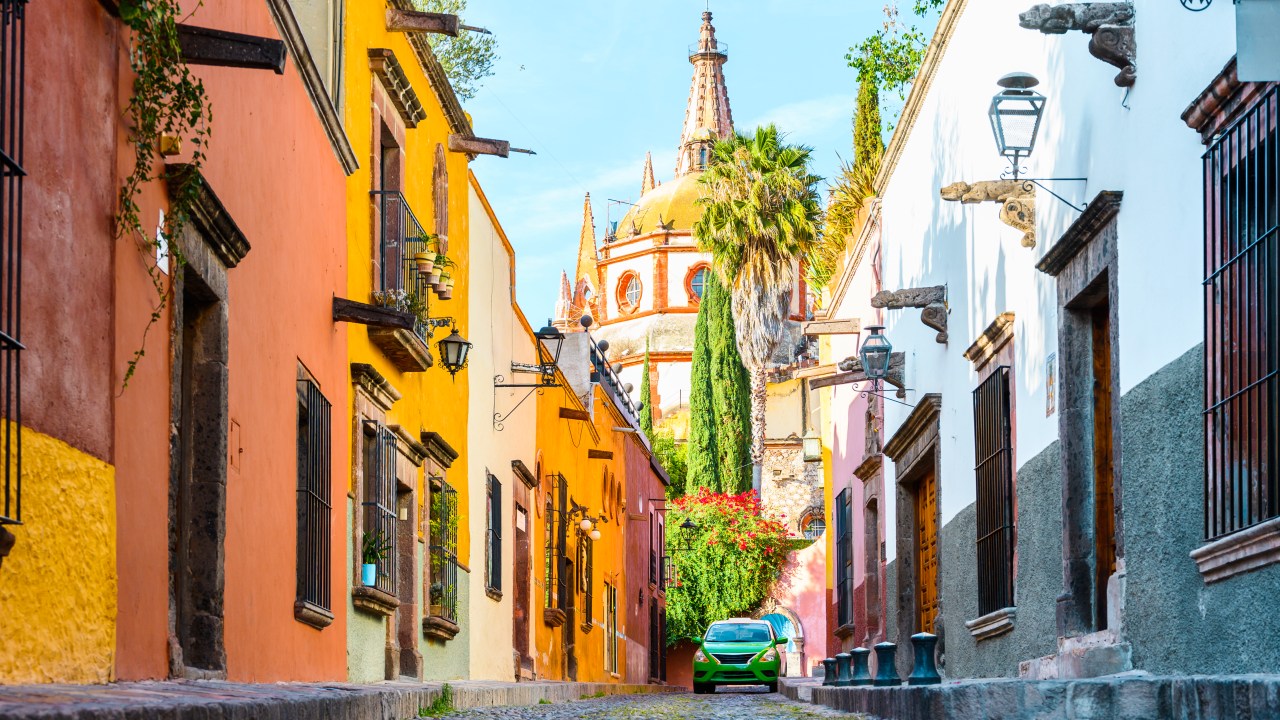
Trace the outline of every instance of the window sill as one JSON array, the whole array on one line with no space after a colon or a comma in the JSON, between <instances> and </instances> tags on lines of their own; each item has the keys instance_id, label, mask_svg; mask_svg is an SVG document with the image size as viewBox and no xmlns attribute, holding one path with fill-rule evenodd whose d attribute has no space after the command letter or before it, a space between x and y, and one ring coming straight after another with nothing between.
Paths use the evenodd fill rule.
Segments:
<instances>
[{"instance_id":1,"label":"window sill","mask_svg":"<svg viewBox=\"0 0 1280 720\"><path fill-rule=\"evenodd\" d=\"M556 628L562 626L566 620L566 615L563 610L555 608L544 609L543 617L545 625L551 628Z\"/></svg>"},{"instance_id":2,"label":"window sill","mask_svg":"<svg viewBox=\"0 0 1280 720\"><path fill-rule=\"evenodd\" d=\"M1273 564L1280 563L1280 518L1275 518L1198 547L1190 552L1205 583L1211 584Z\"/></svg>"},{"instance_id":3,"label":"window sill","mask_svg":"<svg viewBox=\"0 0 1280 720\"><path fill-rule=\"evenodd\" d=\"M334 615L329 611L308 601L295 601L294 612L295 620L318 629L322 629L330 625L334 620Z\"/></svg>"},{"instance_id":4,"label":"window sill","mask_svg":"<svg viewBox=\"0 0 1280 720\"><path fill-rule=\"evenodd\" d=\"M834 634L841 639L848 639L854 635L856 628L854 623L848 623L835 629Z\"/></svg>"},{"instance_id":5,"label":"window sill","mask_svg":"<svg viewBox=\"0 0 1280 720\"><path fill-rule=\"evenodd\" d=\"M486 596L495 601L502 601L503 594L501 590L490 588L486 588Z\"/></svg>"},{"instance_id":6,"label":"window sill","mask_svg":"<svg viewBox=\"0 0 1280 720\"><path fill-rule=\"evenodd\" d=\"M425 342L413 331L400 328L390 328L370 327L367 332L371 342L378 347L399 371L407 373L425 371L433 365L430 351Z\"/></svg>"},{"instance_id":7,"label":"window sill","mask_svg":"<svg viewBox=\"0 0 1280 720\"><path fill-rule=\"evenodd\" d=\"M1016 614L1016 607L1008 607L987 614L973 620L965 622L965 626L974 638L979 641L996 637L1012 631Z\"/></svg>"},{"instance_id":8,"label":"window sill","mask_svg":"<svg viewBox=\"0 0 1280 720\"><path fill-rule=\"evenodd\" d=\"M461 629L456 623L439 616L429 616L423 619L423 633L425 637L439 640L446 642L453 639Z\"/></svg>"},{"instance_id":9,"label":"window sill","mask_svg":"<svg viewBox=\"0 0 1280 720\"><path fill-rule=\"evenodd\" d=\"M399 600L394 596L375 588L364 586L357 586L352 589L352 596L353 604L357 610L362 610L375 615L386 616L391 616L400 605Z\"/></svg>"}]
</instances>

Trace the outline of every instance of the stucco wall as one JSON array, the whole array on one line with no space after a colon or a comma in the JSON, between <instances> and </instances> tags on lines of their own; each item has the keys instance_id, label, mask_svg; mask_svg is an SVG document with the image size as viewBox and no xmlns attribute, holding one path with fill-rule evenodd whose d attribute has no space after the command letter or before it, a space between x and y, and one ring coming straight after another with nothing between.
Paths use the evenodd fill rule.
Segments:
<instances>
[{"instance_id":1,"label":"stucco wall","mask_svg":"<svg viewBox=\"0 0 1280 720\"><path fill-rule=\"evenodd\" d=\"M24 525L12 527L18 540L0 569L5 579L0 584L0 684L64 682L77 683L102 683L113 678L116 638L117 592L116 555L115 468L61 441L28 428L23 431L23 477Z\"/></svg>"}]
</instances>

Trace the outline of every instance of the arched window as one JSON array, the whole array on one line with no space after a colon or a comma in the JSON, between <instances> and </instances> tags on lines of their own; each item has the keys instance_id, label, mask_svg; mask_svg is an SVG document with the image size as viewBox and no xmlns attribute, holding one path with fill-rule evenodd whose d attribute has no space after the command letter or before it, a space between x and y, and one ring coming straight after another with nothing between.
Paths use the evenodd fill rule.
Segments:
<instances>
[{"instance_id":1,"label":"arched window","mask_svg":"<svg viewBox=\"0 0 1280 720\"><path fill-rule=\"evenodd\" d=\"M617 302L620 309L623 313L633 313L638 309L642 295L642 287L639 275L633 271L628 271L622 275L618 285L617 296Z\"/></svg>"},{"instance_id":2,"label":"arched window","mask_svg":"<svg viewBox=\"0 0 1280 720\"><path fill-rule=\"evenodd\" d=\"M815 540L821 537L825 531L825 521L822 513L812 513L803 518L800 524L801 532L806 539Z\"/></svg>"},{"instance_id":3,"label":"arched window","mask_svg":"<svg viewBox=\"0 0 1280 720\"><path fill-rule=\"evenodd\" d=\"M696 305L701 301L709 278L709 267L704 263L693 266L685 277L685 288L687 292L690 305Z\"/></svg>"},{"instance_id":4,"label":"arched window","mask_svg":"<svg viewBox=\"0 0 1280 720\"><path fill-rule=\"evenodd\" d=\"M705 147L701 147L698 152L699 156L698 166L701 168L705 168L707 161L707 151Z\"/></svg>"}]
</instances>

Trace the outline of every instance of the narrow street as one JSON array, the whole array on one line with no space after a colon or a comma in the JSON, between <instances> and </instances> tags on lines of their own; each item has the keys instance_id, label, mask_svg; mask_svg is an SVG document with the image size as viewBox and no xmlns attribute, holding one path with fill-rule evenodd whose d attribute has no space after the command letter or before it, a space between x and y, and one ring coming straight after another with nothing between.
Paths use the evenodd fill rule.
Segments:
<instances>
[{"instance_id":1,"label":"narrow street","mask_svg":"<svg viewBox=\"0 0 1280 720\"><path fill-rule=\"evenodd\" d=\"M677 694L673 695L623 695L585 699L569 703L514 707L496 707L472 709L442 716L446 718L470 719L489 718L508 720L598 720L621 718L632 720L803 720L829 717L848 718L861 717L819 706L791 701L778 694L765 692L763 687L722 688L713 695Z\"/></svg>"}]
</instances>

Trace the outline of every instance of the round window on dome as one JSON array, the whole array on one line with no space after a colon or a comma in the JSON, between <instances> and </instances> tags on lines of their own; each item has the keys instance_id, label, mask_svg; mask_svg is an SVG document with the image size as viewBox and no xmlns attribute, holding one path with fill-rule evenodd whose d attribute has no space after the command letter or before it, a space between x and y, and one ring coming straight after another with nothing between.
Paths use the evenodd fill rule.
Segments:
<instances>
[{"instance_id":1,"label":"round window on dome","mask_svg":"<svg viewBox=\"0 0 1280 720\"><path fill-rule=\"evenodd\" d=\"M620 279L617 300L622 311L630 313L638 309L642 293L642 289L639 276L633 272L628 272Z\"/></svg>"},{"instance_id":2,"label":"round window on dome","mask_svg":"<svg viewBox=\"0 0 1280 720\"><path fill-rule=\"evenodd\" d=\"M691 295L690 299L699 301L703 298L708 275L708 268L705 266L699 266L689 275L688 288Z\"/></svg>"}]
</instances>

